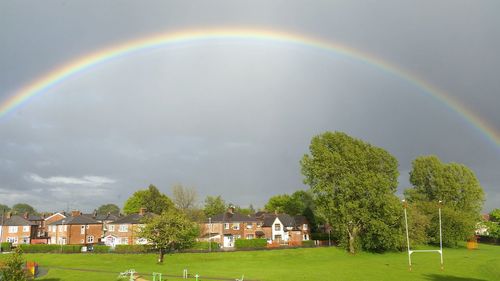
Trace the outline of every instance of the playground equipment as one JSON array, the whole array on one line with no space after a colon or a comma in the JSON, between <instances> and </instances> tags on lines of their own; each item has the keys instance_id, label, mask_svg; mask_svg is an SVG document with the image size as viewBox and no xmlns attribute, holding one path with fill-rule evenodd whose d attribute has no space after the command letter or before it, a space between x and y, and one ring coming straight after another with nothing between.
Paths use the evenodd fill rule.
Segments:
<instances>
[{"instance_id":1,"label":"playground equipment","mask_svg":"<svg viewBox=\"0 0 500 281\"><path fill-rule=\"evenodd\" d=\"M411 271L412 269L411 256L413 253L420 252L437 252L440 254L440 258L441 270L444 270L443 256L442 243L442 232L441 213L441 206L442 202L443 201L439 200L439 207L438 211L439 217L439 227L440 245L440 249L438 250L411 250L410 248L409 235L408 229L407 210L407 203L405 199L403 199L404 213L406 229L406 233L407 243L408 254L409 270Z\"/></svg>"},{"instance_id":2,"label":"playground equipment","mask_svg":"<svg viewBox=\"0 0 500 281\"><path fill-rule=\"evenodd\" d=\"M124 272L121 272L118 277L118 278L122 279L120 278L127 278L128 276L129 280L130 281L134 281L135 279L134 280L136 273L137 272L133 269L130 269Z\"/></svg>"},{"instance_id":3,"label":"playground equipment","mask_svg":"<svg viewBox=\"0 0 500 281\"><path fill-rule=\"evenodd\" d=\"M152 273L153 279L153 281L162 281L162 275L163 274L154 272Z\"/></svg>"}]
</instances>

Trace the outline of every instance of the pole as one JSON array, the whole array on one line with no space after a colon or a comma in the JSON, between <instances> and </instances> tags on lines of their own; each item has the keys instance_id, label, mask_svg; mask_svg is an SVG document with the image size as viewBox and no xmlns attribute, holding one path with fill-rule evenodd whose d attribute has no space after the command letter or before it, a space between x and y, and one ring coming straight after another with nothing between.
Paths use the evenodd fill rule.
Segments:
<instances>
[{"instance_id":1,"label":"pole","mask_svg":"<svg viewBox=\"0 0 500 281\"><path fill-rule=\"evenodd\" d=\"M408 255L409 269L411 272L411 254L410 250L409 235L408 229L407 212L407 204L404 198L403 200L404 208L404 213L405 221L406 231L407 245Z\"/></svg>"},{"instance_id":2,"label":"pole","mask_svg":"<svg viewBox=\"0 0 500 281\"><path fill-rule=\"evenodd\" d=\"M439 224L440 242L440 248L441 266L441 270L445 269L444 268L443 257L442 240L442 228L441 211L441 205L442 201L440 199L439 204L439 210L438 208L439 214Z\"/></svg>"},{"instance_id":3,"label":"pole","mask_svg":"<svg viewBox=\"0 0 500 281\"><path fill-rule=\"evenodd\" d=\"M212 230L211 217L209 217L209 252L211 252L211 236Z\"/></svg>"},{"instance_id":4,"label":"pole","mask_svg":"<svg viewBox=\"0 0 500 281\"><path fill-rule=\"evenodd\" d=\"M329 229L329 234L328 232L329 236L329 246L331 246L331 229Z\"/></svg>"}]
</instances>

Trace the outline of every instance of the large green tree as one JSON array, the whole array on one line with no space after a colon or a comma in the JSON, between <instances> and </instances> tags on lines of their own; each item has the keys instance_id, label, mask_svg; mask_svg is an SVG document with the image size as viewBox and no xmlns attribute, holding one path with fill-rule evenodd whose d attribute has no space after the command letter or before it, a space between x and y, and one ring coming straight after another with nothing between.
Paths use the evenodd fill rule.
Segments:
<instances>
[{"instance_id":1,"label":"large green tree","mask_svg":"<svg viewBox=\"0 0 500 281\"><path fill-rule=\"evenodd\" d=\"M150 185L147 189L143 190L139 190L135 192L132 196L128 198L124 205L123 210L124 214L130 214L139 212L140 208L146 208L150 212L157 214L160 214L165 211L175 208L173 201L164 194L160 192L156 186Z\"/></svg>"},{"instance_id":2,"label":"large green tree","mask_svg":"<svg viewBox=\"0 0 500 281\"><path fill-rule=\"evenodd\" d=\"M139 232L139 236L148 240L148 244L159 252L158 263L163 263L164 254L172 251L191 247L194 243L199 234L199 229L196 223L191 221L181 212L173 208L162 213L161 215L152 217L146 221L145 227Z\"/></svg>"},{"instance_id":3,"label":"large green tree","mask_svg":"<svg viewBox=\"0 0 500 281\"><path fill-rule=\"evenodd\" d=\"M333 228L334 235L347 247L350 253L355 253L358 247L373 251L381 251L398 248L401 244L401 220L402 208L398 198L394 195L398 184L398 163L395 157L383 149L374 146L340 132L326 132L313 138L310 145L310 154L304 155L301 162L302 172L305 177L304 182L310 186L316 200L316 213Z\"/></svg>"},{"instance_id":4,"label":"large green tree","mask_svg":"<svg viewBox=\"0 0 500 281\"><path fill-rule=\"evenodd\" d=\"M6 213L6 212L10 211L10 208L6 205L0 204L0 214Z\"/></svg>"},{"instance_id":5,"label":"large green tree","mask_svg":"<svg viewBox=\"0 0 500 281\"><path fill-rule=\"evenodd\" d=\"M209 218L214 217L214 216L225 212L227 208L227 203L226 205L225 199L224 201L220 195L218 196L208 196L205 198L204 205L204 212L206 217Z\"/></svg>"},{"instance_id":6,"label":"large green tree","mask_svg":"<svg viewBox=\"0 0 500 281\"><path fill-rule=\"evenodd\" d=\"M30 205L25 203L18 203L14 205L13 206L11 210L12 213L15 214L21 215L25 213L34 214L36 214L36 210Z\"/></svg>"},{"instance_id":7,"label":"large green tree","mask_svg":"<svg viewBox=\"0 0 500 281\"><path fill-rule=\"evenodd\" d=\"M412 188L405 190L405 196L409 202L415 204L421 213L428 217L431 222L427 231L429 243L439 243L439 229L438 208L442 207L443 239L443 243L448 246L454 246L460 241L465 240L474 234L475 225L480 220L480 212L482 208L484 200L484 193L480 184L473 171L464 165L456 163L443 163L436 155L417 157L412 164L412 169L410 173L410 181Z\"/></svg>"},{"instance_id":8,"label":"large green tree","mask_svg":"<svg viewBox=\"0 0 500 281\"><path fill-rule=\"evenodd\" d=\"M110 203L109 204L105 204L100 206L97 210L97 214L101 215L105 215L109 213L112 214L118 215L120 213L120 209L117 205Z\"/></svg>"}]
</instances>

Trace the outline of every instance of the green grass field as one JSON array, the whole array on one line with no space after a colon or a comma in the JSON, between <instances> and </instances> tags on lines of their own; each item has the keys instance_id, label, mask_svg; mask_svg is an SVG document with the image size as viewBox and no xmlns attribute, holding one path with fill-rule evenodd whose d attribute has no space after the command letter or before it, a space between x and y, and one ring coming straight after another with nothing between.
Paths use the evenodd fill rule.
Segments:
<instances>
[{"instance_id":1,"label":"green grass field","mask_svg":"<svg viewBox=\"0 0 500 281\"><path fill-rule=\"evenodd\" d=\"M140 254L134 255L114 254L30 254L24 256L29 260L50 268L48 275L36 280L55 281L90 280L94 281L105 280L116 280L117 273L132 268L141 273L161 272L172 275L182 275L182 269L187 268L191 274L197 273L202 277L211 277L240 278L243 273L246 279L257 280L443 280L500 280L500 246L480 245L478 250L471 251L463 248L444 250L445 269L441 272L439 262L439 253L413 253L413 271L408 270L406 253L387 253L383 254L363 253L352 256L337 248L309 248L260 251L210 253L190 253L167 255L163 265L155 264L156 256L151 254ZM52 268L59 267L99 270L104 272L86 272ZM5 259L7 255L1 255L0 259ZM168 277L167 280L180 280Z\"/></svg>"}]
</instances>

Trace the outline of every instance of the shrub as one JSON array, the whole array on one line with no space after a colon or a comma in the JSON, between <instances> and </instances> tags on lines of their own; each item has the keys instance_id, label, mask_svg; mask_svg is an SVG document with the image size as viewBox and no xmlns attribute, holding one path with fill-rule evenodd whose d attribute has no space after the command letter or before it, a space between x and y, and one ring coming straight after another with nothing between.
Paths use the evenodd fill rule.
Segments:
<instances>
[{"instance_id":1,"label":"shrub","mask_svg":"<svg viewBox=\"0 0 500 281\"><path fill-rule=\"evenodd\" d=\"M209 246L209 242L195 242L195 244L188 250L197 250L202 251L206 250L208 251L210 247ZM211 242L211 249L213 250L218 249L220 248L219 244L215 242Z\"/></svg>"},{"instance_id":2,"label":"shrub","mask_svg":"<svg viewBox=\"0 0 500 281\"><path fill-rule=\"evenodd\" d=\"M10 252L12 248L12 244L9 242L3 242L1 243L0 244L0 252Z\"/></svg>"},{"instance_id":3,"label":"shrub","mask_svg":"<svg viewBox=\"0 0 500 281\"><path fill-rule=\"evenodd\" d=\"M312 240L305 240L307 241L302 241L302 246L305 247L314 247L315 245L314 241Z\"/></svg>"},{"instance_id":4,"label":"shrub","mask_svg":"<svg viewBox=\"0 0 500 281\"><path fill-rule=\"evenodd\" d=\"M103 245L94 245L93 248L93 252L96 253L109 253L111 249L111 247Z\"/></svg>"},{"instance_id":5,"label":"shrub","mask_svg":"<svg viewBox=\"0 0 500 281\"><path fill-rule=\"evenodd\" d=\"M329 239L329 234L327 233L312 233L310 239L313 240L328 241Z\"/></svg>"},{"instance_id":6,"label":"shrub","mask_svg":"<svg viewBox=\"0 0 500 281\"><path fill-rule=\"evenodd\" d=\"M23 252L28 253L62 253L73 253L77 253L81 252L81 245L64 245L60 246L62 245L46 244L23 244L19 245L19 247Z\"/></svg>"},{"instance_id":7,"label":"shrub","mask_svg":"<svg viewBox=\"0 0 500 281\"><path fill-rule=\"evenodd\" d=\"M235 242L235 247L238 249L251 249L256 248L254 249L261 248L265 248L267 245L267 240L265 239L237 239Z\"/></svg>"},{"instance_id":8,"label":"shrub","mask_svg":"<svg viewBox=\"0 0 500 281\"><path fill-rule=\"evenodd\" d=\"M114 250L115 253L146 253L148 250L146 246L144 245L116 245L115 249Z\"/></svg>"}]
</instances>

